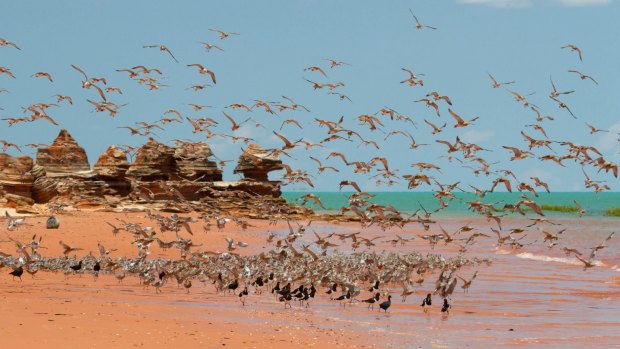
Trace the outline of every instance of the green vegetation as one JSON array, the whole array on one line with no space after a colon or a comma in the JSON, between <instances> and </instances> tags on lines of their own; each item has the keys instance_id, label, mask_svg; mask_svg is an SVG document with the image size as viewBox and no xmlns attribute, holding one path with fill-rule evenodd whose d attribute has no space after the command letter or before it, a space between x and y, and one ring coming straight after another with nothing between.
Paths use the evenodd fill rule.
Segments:
<instances>
[{"instance_id":1,"label":"green vegetation","mask_svg":"<svg viewBox=\"0 0 620 349\"><path fill-rule=\"evenodd\" d=\"M606 216L620 217L620 207L615 207L617 208L611 208L604 211L603 215Z\"/></svg>"},{"instance_id":2,"label":"green vegetation","mask_svg":"<svg viewBox=\"0 0 620 349\"><path fill-rule=\"evenodd\" d=\"M552 211L569 213L572 212L576 212L579 210L575 207L571 206L551 205L542 205L540 206L543 211Z\"/></svg>"}]
</instances>

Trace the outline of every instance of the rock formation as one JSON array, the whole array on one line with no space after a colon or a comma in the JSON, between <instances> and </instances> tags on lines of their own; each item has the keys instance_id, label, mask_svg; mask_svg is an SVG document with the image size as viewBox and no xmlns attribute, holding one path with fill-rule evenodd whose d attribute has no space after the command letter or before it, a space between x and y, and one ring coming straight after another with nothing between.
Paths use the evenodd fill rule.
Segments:
<instances>
[{"instance_id":1,"label":"rock formation","mask_svg":"<svg viewBox=\"0 0 620 349\"><path fill-rule=\"evenodd\" d=\"M208 159L214 155L208 144L204 142L180 142L174 151L174 157L176 165L177 175L184 179L204 181L222 181L222 170L218 168L214 161Z\"/></svg>"},{"instance_id":2,"label":"rock formation","mask_svg":"<svg viewBox=\"0 0 620 349\"><path fill-rule=\"evenodd\" d=\"M282 162L280 159L272 155L257 144L250 144L239 157L238 163L234 171L235 174L243 172L244 178L262 182L268 182L268 172L283 169Z\"/></svg>"},{"instance_id":3,"label":"rock formation","mask_svg":"<svg viewBox=\"0 0 620 349\"><path fill-rule=\"evenodd\" d=\"M146 180L164 180L175 171L174 149L158 142L152 138L150 138L142 147L137 150L135 158L135 162L131 164L126 174L128 176L140 178Z\"/></svg>"},{"instance_id":4,"label":"rock formation","mask_svg":"<svg viewBox=\"0 0 620 349\"><path fill-rule=\"evenodd\" d=\"M266 207L274 208L280 213L284 212L309 213L308 209L289 205L281 196L280 182L268 180L268 172L283 168L282 161L255 144L248 146L240 157L234 173L243 173L244 179L240 181L222 181L222 171L212 159L214 153L206 142L187 142L177 141L175 148L162 144L151 138L137 150L134 162L130 164L124 151L115 146L110 146L99 158L91 170L85 151L66 130L62 129L52 145L38 148L36 162L26 156L16 158L6 154L0 154L0 201L7 206L31 207L34 203L48 203L56 205L67 205L79 208L105 208L146 206L171 211L203 210L208 209L231 211L250 216L270 215Z\"/></svg>"},{"instance_id":5,"label":"rock formation","mask_svg":"<svg viewBox=\"0 0 620 349\"><path fill-rule=\"evenodd\" d=\"M0 153L0 186L7 193L20 196L27 198L31 198L31 192L34 179L30 172L33 166L33 162L31 158L27 156L13 157L5 153Z\"/></svg>"},{"instance_id":6,"label":"rock formation","mask_svg":"<svg viewBox=\"0 0 620 349\"><path fill-rule=\"evenodd\" d=\"M66 129L61 129L60 133L50 146L40 147L37 152L36 164L44 167L47 177L66 177L64 176L93 177L95 172L91 171L87 156L84 150L73 138Z\"/></svg>"}]
</instances>

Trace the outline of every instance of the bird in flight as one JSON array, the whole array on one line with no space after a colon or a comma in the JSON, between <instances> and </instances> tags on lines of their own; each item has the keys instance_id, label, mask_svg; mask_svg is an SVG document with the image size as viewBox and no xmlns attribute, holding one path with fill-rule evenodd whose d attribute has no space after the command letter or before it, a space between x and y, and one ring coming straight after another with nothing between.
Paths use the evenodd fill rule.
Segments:
<instances>
[{"instance_id":1,"label":"bird in flight","mask_svg":"<svg viewBox=\"0 0 620 349\"><path fill-rule=\"evenodd\" d=\"M210 76L213 83L216 84L216 78L214 72L206 68L200 64L189 64L188 67L193 67L191 66L197 67L200 74L207 74Z\"/></svg>"},{"instance_id":2,"label":"bird in flight","mask_svg":"<svg viewBox=\"0 0 620 349\"><path fill-rule=\"evenodd\" d=\"M0 46L12 46L16 49L21 50L21 48L14 43L6 40L2 38L0 38Z\"/></svg>"},{"instance_id":3,"label":"bird in flight","mask_svg":"<svg viewBox=\"0 0 620 349\"><path fill-rule=\"evenodd\" d=\"M211 31L219 33L219 36L222 40L227 38L231 35L241 35L238 33L234 32L230 32L226 33L226 32L216 29L208 29Z\"/></svg>"},{"instance_id":4,"label":"bird in flight","mask_svg":"<svg viewBox=\"0 0 620 349\"><path fill-rule=\"evenodd\" d=\"M579 57L580 61L582 61L582 53L580 49L577 46L570 44L562 47L560 48L563 49L567 48L571 49L571 51L577 52L577 53Z\"/></svg>"},{"instance_id":5,"label":"bird in flight","mask_svg":"<svg viewBox=\"0 0 620 349\"><path fill-rule=\"evenodd\" d=\"M142 47L145 48L157 48L161 51L164 51L168 53L175 61L175 62L179 63L179 62L169 49L166 46L162 45L146 45Z\"/></svg>"},{"instance_id":6,"label":"bird in flight","mask_svg":"<svg viewBox=\"0 0 620 349\"><path fill-rule=\"evenodd\" d=\"M597 86L598 84L598 83L595 79L590 76L584 74L576 70L570 70L567 72L575 73L579 75L581 80L589 79L595 83Z\"/></svg>"},{"instance_id":7,"label":"bird in flight","mask_svg":"<svg viewBox=\"0 0 620 349\"><path fill-rule=\"evenodd\" d=\"M204 42L200 42L202 45L203 43L204 48L209 52L212 50L210 49L216 49L221 51L225 51L223 49L219 47L219 46Z\"/></svg>"},{"instance_id":8,"label":"bird in flight","mask_svg":"<svg viewBox=\"0 0 620 349\"><path fill-rule=\"evenodd\" d=\"M494 88L498 88L502 86L503 85L507 85L516 83L514 82L516 81L503 82L499 82L489 73L487 73L490 78L492 81L492 87Z\"/></svg>"},{"instance_id":9,"label":"bird in flight","mask_svg":"<svg viewBox=\"0 0 620 349\"><path fill-rule=\"evenodd\" d=\"M411 14L415 22L416 29L421 30L425 27L431 29L435 30L438 28L430 26L426 25L422 25L419 21L417 17L410 8L409 11Z\"/></svg>"}]
</instances>

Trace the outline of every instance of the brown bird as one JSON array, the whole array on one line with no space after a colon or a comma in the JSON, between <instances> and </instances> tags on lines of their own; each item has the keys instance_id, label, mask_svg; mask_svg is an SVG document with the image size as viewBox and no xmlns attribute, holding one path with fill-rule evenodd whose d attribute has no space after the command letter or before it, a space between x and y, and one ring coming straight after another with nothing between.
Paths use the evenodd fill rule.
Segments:
<instances>
[{"instance_id":1,"label":"brown bird","mask_svg":"<svg viewBox=\"0 0 620 349\"><path fill-rule=\"evenodd\" d=\"M332 170L336 172L340 172L338 169L332 166L323 166L320 160L314 157L310 156L309 158L318 163L319 167L318 169L318 173L321 173L327 169L328 169Z\"/></svg>"},{"instance_id":2,"label":"brown bird","mask_svg":"<svg viewBox=\"0 0 620 349\"><path fill-rule=\"evenodd\" d=\"M80 250L82 250L82 248L78 248L70 246L66 244L61 240L60 239L59 243L63 249L63 253L65 256L72 252Z\"/></svg>"},{"instance_id":3,"label":"brown bird","mask_svg":"<svg viewBox=\"0 0 620 349\"><path fill-rule=\"evenodd\" d=\"M313 194L309 193L300 197L298 200L303 200L302 205L304 205L308 200L312 200L314 203L320 207L325 210L326 209L325 207L320 200L320 198Z\"/></svg>"},{"instance_id":4,"label":"brown bird","mask_svg":"<svg viewBox=\"0 0 620 349\"><path fill-rule=\"evenodd\" d=\"M57 94L53 96L57 97L57 102L59 103L66 100L67 101L72 105L73 103L73 101L71 97L69 96L65 96Z\"/></svg>"},{"instance_id":5,"label":"brown bird","mask_svg":"<svg viewBox=\"0 0 620 349\"><path fill-rule=\"evenodd\" d=\"M459 115L455 113L449 108L448 109L448 110L451 115L457 122L454 126L456 128L465 127L471 125L472 121L473 122L480 118L478 117L476 117L468 121L464 121Z\"/></svg>"},{"instance_id":6,"label":"brown bird","mask_svg":"<svg viewBox=\"0 0 620 349\"><path fill-rule=\"evenodd\" d=\"M203 43L204 48L209 52L212 50L210 49L215 49L219 50L223 52L224 50L221 48L219 46L204 42L200 42L202 45Z\"/></svg>"},{"instance_id":7,"label":"brown bird","mask_svg":"<svg viewBox=\"0 0 620 349\"><path fill-rule=\"evenodd\" d=\"M30 77L40 78L38 77L43 77L47 79L51 82L53 82L53 80L50 74L45 72L38 72L34 74Z\"/></svg>"},{"instance_id":8,"label":"brown bird","mask_svg":"<svg viewBox=\"0 0 620 349\"><path fill-rule=\"evenodd\" d=\"M11 46L15 48L16 49L21 50L21 48L13 42L8 41L2 38L0 38L0 46Z\"/></svg>"},{"instance_id":9,"label":"brown bird","mask_svg":"<svg viewBox=\"0 0 620 349\"><path fill-rule=\"evenodd\" d=\"M507 85L516 83L514 82L516 81L502 82L497 82L495 78L489 73L487 73L490 78L492 81L492 87L494 88L498 88L502 86L503 85Z\"/></svg>"},{"instance_id":10,"label":"brown bird","mask_svg":"<svg viewBox=\"0 0 620 349\"><path fill-rule=\"evenodd\" d=\"M558 91L551 77L550 76L550 80L552 87L552 91L550 92L550 96L551 98L558 97L563 94L569 94L574 92L574 90L562 92L558 92Z\"/></svg>"},{"instance_id":11,"label":"brown bird","mask_svg":"<svg viewBox=\"0 0 620 349\"><path fill-rule=\"evenodd\" d=\"M232 123L231 130L234 131L240 128L241 124L242 125L249 120L251 119L249 118L240 123L238 123L231 117L225 112L223 112L224 116Z\"/></svg>"},{"instance_id":12,"label":"brown bird","mask_svg":"<svg viewBox=\"0 0 620 349\"><path fill-rule=\"evenodd\" d=\"M351 65L347 63L342 61L338 61L333 59L325 59L330 62L330 68L332 68L343 65Z\"/></svg>"},{"instance_id":13,"label":"brown bird","mask_svg":"<svg viewBox=\"0 0 620 349\"><path fill-rule=\"evenodd\" d=\"M228 38L231 35L240 35L239 33L233 32L229 32L227 33L217 29L208 29L211 31L219 33L219 36L221 40Z\"/></svg>"},{"instance_id":14,"label":"brown bird","mask_svg":"<svg viewBox=\"0 0 620 349\"><path fill-rule=\"evenodd\" d=\"M142 47L145 48L157 48L161 51L164 51L168 53L175 61L175 62L179 63L179 62L169 49L166 46L162 45L146 45Z\"/></svg>"},{"instance_id":15,"label":"brown bird","mask_svg":"<svg viewBox=\"0 0 620 349\"><path fill-rule=\"evenodd\" d=\"M424 120L425 124L426 123L433 128L432 134L434 135L439 133L443 131L447 124L445 122L443 126L439 127L438 127L432 123L425 119Z\"/></svg>"},{"instance_id":16,"label":"brown bird","mask_svg":"<svg viewBox=\"0 0 620 349\"><path fill-rule=\"evenodd\" d=\"M326 77L327 77L326 73L320 67L316 66L310 66L312 67L305 68L304 71L317 71L324 75Z\"/></svg>"},{"instance_id":17,"label":"brown bird","mask_svg":"<svg viewBox=\"0 0 620 349\"><path fill-rule=\"evenodd\" d=\"M417 17L410 8L409 11L411 14L415 22L416 29L421 30L425 27L431 29L435 30L438 28L430 26L426 25L422 25L419 21Z\"/></svg>"},{"instance_id":18,"label":"brown bird","mask_svg":"<svg viewBox=\"0 0 620 349\"><path fill-rule=\"evenodd\" d=\"M9 76L15 79L16 78L12 72L8 68L4 67L0 67L0 74L4 74Z\"/></svg>"},{"instance_id":19,"label":"brown bird","mask_svg":"<svg viewBox=\"0 0 620 349\"><path fill-rule=\"evenodd\" d=\"M595 83L597 86L598 84L598 83L595 79L590 76L583 74L580 72L576 70L570 70L567 72L575 73L579 75L581 80L589 79Z\"/></svg>"},{"instance_id":20,"label":"brown bird","mask_svg":"<svg viewBox=\"0 0 620 349\"><path fill-rule=\"evenodd\" d=\"M577 52L577 53L579 57L580 61L582 61L582 53L580 49L577 46L570 44L562 47L561 48L561 49L570 48L572 52Z\"/></svg>"},{"instance_id":21,"label":"brown bird","mask_svg":"<svg viewBox=\"0 0 620 349\"><path fill-rule=\"evenodd\" d=\"M510 159L511 161L516 160L522 160L533 154L534 153L528 152L530 151L523 150L513 147L505 146L501 146L504 148L513 152L513 156Z\"/></svg>"},{"instance_id":22,"label":"brown bird","mask_svg":"<svg viewBox=\"0 0 620 349\"><path fill-rule=\"evenodd\" d=\"M2 147L3 151L5 151L12 147L21 152L21 151L20 147L15 144L7 142L6 140L0 140L1 145L2 143Z\"/></svg>"},{"instance_id":23,"label":"brown bird","mask_svg":"<svg viewBox=\"0 0 620 349\"><path fill-rule=\"evenodd\" d=\"M213 83L216 84L216 78L214 72L206 68L200 64L189 64L188 67L193 67L191 66L197 67L200 74L207 74L210 76Z\"/></svg>"},{"instance_id":24,"label":"brown bird","mask_svg":"<svg viewBox=\"0 0 620 349\"><path fill-rule=\"evenodd\" d=\"M344 180L340 182L339 186L339 190L342 190L343 186L351 185L357 192L363 192L355 181L345 180Z\"/></svg>"},{"instance_id":25,"label":"brown bird","mask_svg":"<svg viewBox=\"0 0 620 349\"><path fill-rule=\"evenodd\" d=\"M295 147L297 143L297 142L292 143L286 138L282 135L276 132L277 131L272 131L274 134L284 142L284 146L280 149L284 150L291 149Z\"/></svg>"}]
</instances>

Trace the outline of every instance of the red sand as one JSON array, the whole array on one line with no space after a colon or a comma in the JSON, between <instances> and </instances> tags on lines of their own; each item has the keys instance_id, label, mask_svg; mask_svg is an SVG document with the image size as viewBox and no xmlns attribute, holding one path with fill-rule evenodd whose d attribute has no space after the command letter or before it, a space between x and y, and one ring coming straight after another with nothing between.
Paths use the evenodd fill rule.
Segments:
<instances>
[{"instance_id":1,"label":"red sand","mask_svg":"<svg viewBox=\"0 0 620 349\"><path fill-rule=\"evenodd\" d=\"M0 273L2 347L89 348L103 347L194 348L228 347L239 348L288 348L292 346L399 348L508 347L542 346L551 348L614 347L620 343L620 273L612 267L620 263L617 238L596 256L605 264L585 271L574 258L566 256L557 248L548 251L538 233L528 233L538 242L519 251L512 251L509 247L495 248L492 239L481 238L467 255L495 258L494 264L461 270L458 274L468 279L476 269L480 272L467 294L459 286L451 298L453 309L446 319L439 312L441 300L436 296L431 311L425 314L419 306L424 295L433 288L436 275L427 275L425 283L404 303L400 303L401 286L389 285L394 301L388 313L367 310L365 305L355 302L345 309L329 299L322 287L310 308L285 309L271 294L251 295L242 307L236 296L216 294L213 286L194 280L190 293L170 282L162 288L163 293L155 294L154 288L144 289L136 277L127 277L120 285L112 275L101 275L96 282L90 274L65 276L61 273L39 272L34 279L25 272L22 282L12 281L6 266ZM97 241L109 249L119 249L110 255L134 257L138 254L130 234L122 233L114 237L105 222L115 222L116 218L153 225L140 213L123 214L80 212L61 216L61 230L44 230L45 217L30 217L25 220L31 225L8 233L2 221L1 240L8 240L7 235L27 243L34 233L43 237L41 254L48 257L61 255L59 240L84 249L76 254L79 259L90 251L98 257ZM192 224L195 243L204 245L198 249L225 251L225 236L250 243L248 248L238 250L243 255L272 249L265 242L269 230L281 236L288 234L288 227L282 221L275 227L260 221L252 221L253 227L244 232L231 223L221 232L202 232L202 223ZM569 228L560 241L560 247L566 244L584 250L599 243L617 224L617 220L590 220L561 220ZM314 241L313 231L360 231L367 237L386 236L378 241L390 239L395 232L406 238L422 233L417 225L408 225L404 232L397 230L384 232L375 228L361 229L355 224L328 225L314 221L301 241ZM433 252L424 240L419 238L403 247L378 242L375 251L417 251L456 255L456 247L438 244ZM489 233L487 221L478 218L442 218L442 224L449 232L469 222ZM163 252L153 243L149 258L164 257L179 258L176 250ZM0 243L0 251L16 255L13 243ZM511 219L504 222L505 227L521 225L523 220ZM349 241L344 244L335 237L331 241L342 244L339 249L350 252ZM163 233L162 241L174 240L174 233ZM367 298L368 292L363 292L359 299Z\"/></svg>"}]
</instances>

